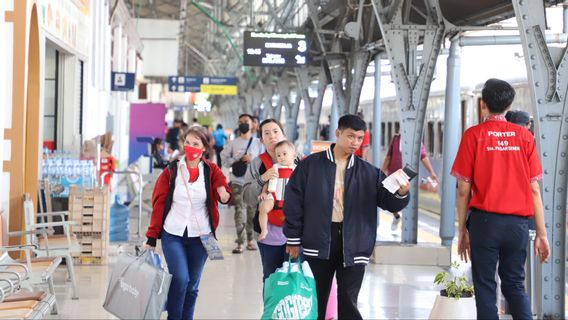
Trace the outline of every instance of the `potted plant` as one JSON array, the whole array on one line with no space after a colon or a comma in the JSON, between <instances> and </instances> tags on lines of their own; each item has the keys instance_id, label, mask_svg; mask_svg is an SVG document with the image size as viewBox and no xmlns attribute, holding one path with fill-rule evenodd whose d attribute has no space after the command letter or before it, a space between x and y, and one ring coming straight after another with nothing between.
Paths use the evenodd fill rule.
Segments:
<instances>
[{"instance_id":1,"label":"potted plant","mask_svg":"<svg viewBox=\"0 0 568 320\"><path fill-rule=\"evenodd\" d=\"M436 299L429 317L431 319L476 319L476 310L473 287L468 281L466 276L462 274L453 276L446 272L439 272L434 279L435 284L443 287ZM459 270L459 263L453 262L449 268Z\"/></svg>"}]
</instances>

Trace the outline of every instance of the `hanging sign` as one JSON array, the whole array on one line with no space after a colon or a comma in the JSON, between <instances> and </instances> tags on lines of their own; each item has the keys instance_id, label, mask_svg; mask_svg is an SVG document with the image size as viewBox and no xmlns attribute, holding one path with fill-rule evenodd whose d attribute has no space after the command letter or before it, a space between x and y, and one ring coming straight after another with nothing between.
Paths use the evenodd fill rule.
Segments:
<instances>
[{"instance_id":1,"label":"hanging sign","mask_svg":"<svg viewBox=\"0 0 568 320\"><path fill-rule=\"evenodd\" d=\"M251 66L282 67L297 67L306 65L308 61L308 43L306 34L294 33L253 32L249 31L244 31L244 66Z\"/></svg>"},{"instance_id":2,"label":"hanging sign","mask_svg":"<svg viewBox=\"0 0 568 320\"><path fill-rule=\"evenodd\" d=\"M233 77L213 77L191 76L170 76L168 79L169 92L199 92L220 95L237 95L237 78Z\"/></svg>"},{"instance_id":3,"label":"hanging sign","mask_svg":"<svg viewBox=\"0 0 568 320\"><path fill-rule=\"evenodd\" d=\"M111 75L111 91L132 91L134 90L135 82L135 75L134 73L130 73L112 72Z\"/></svg>"}]
</instances>

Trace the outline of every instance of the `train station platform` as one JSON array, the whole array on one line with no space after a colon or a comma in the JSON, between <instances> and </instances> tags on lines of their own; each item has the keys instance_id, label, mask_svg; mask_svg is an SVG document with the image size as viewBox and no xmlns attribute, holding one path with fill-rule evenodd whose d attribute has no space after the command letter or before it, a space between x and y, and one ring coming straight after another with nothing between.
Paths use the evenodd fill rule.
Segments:
<instances>
[{"instance_id":1,"label":"train station platform","mask_svg":"<svg viewBox=\"0 0 568 320\"><path fill-rule=\"evenodd\" d=\"M0 250L0 272L16 278L0 278L0 320L14 307L4 298L30 284L41 289L48 304L24 308L25 318L113 319L102 307L111 272L123 253L134 253L144 240L158 170L179 158L189 129L201 127L191 138L199 140L194 156L218 160L219 168L252 162L265 151L275 161L276 144L288 140L294 150L306 155L327 149L333 142L341 142L340 118L350 114L362 136L349 148L360 150L360 158L385 171L396 160L416 171L404 211L405 230L391 231L392 215L381 211L374 256L369 257L374 238L366 237L367 251L342 260L368 264L357 305L365 319L427 319L440 289L434 285L435 275L457 260L456 201L471 193L459 191L457 179L450 173L462 139L470 129L503 112L489 108L483 92L488 79L501 79L513 88L515 99L507 103L510 119L523 114L525 150L499 138L511 136L508 128L486 151L529 152L535 175L526 180L534 182L527 202L518 201L514 192L498 198L524 207L504 209L498 213L530 215L535 203L539 251L543 258L551 248L548 261L534 265L533 309L540 318L566 319L568 176L568 0L395 0L327 1L262 0L0 0L0 86ZM259 251L231 252L235 246L234 208L222 206L218 236L225 260L206 262L195 317L201 319L256 319L262 315L262 266ZM110 242L113 199L117 191L133 205L139 200L140 216L130 214L130 233L141 224L137 239L121 246ZM348 179L327 194L343 206L345 196L357 195L357 201L346 201L348 210L370 209L362 218L374 218L374 204L354 206L369 199L376 180L368 179L369 185L354 185ZM36 227L51 211L68 211L68 245L57 254L39 243L60 232L51 227ZM476 170L473 196L491 188L475 188L475 183L485 179L500 182L498 192L523 185L510 182L513 161L496 171ZM25 276L1 268L20 257L7 250L23 244L41 268ZM99 199L95 204L72 203L77 194ZM225 177L237 185L242 176L224 169ZM211 189L205 197L227 196L221 189ZM290 239L293 245L305 240L306 231ZM375 220L357 228L373 232ZM314 256L328 249L303 248ZM402 192L393 200L402 206L406 193ZM284 199L286 178L280 177L281 195ZM257 174L248 163L247 179ZM256 193L245 201L256 207ZM208 211L211 222L217 217L214 208ZM263 133L264 121L275 128ZM220 149L231 150L230 156L220 156ZM204 191L194 186L200 202ZM539 188L543 211L535 197ZM315 189L328 191L317 180ZM58 314L50 314L56 299ZM426 256L425 263L412 264ZM333 150L328 157L335 164ZM378 171L365 165L373 175ZM265 157L262 166L271 166Z\"/></svg>"},{"instance_id":2,"label":"train station platform","mask_svg":"<svg viewBox=\"0 0 568 320\"><path fill-rule=\"evenodd\" d=\"M234 231L233 208L223 207L221 211L221 221L218 230L219 240L225 259L220 261L207 261L201 280L195 314L195 319L259 319L263 311L262 292L262 271L259 252L246 250L241 254L231 254L231 250L234 246ZM437 267L394 265L380 265L371 263L367 267L358 302L359 308L364 319L427 319L439 291L433 283L435 275L444 269ZM54 319L116 319L102 308L107 288L108 277L119 252L126 251L133 252L133 247L112 245L108 265L94 266L76 266L77 277L79 286L79 300L72 300L69 287L61 285L65 273L61 272L55 282L60 315L50 316ZM393 236L390 227L391 217L390 213L381 213L380 239L385 241L396 240L398 236ZM420 240L424 241L436 236L431 231L432 226L424 224L420 229ZM167 313L162 313L164 319Z\"/></svg>"}]
</instances>

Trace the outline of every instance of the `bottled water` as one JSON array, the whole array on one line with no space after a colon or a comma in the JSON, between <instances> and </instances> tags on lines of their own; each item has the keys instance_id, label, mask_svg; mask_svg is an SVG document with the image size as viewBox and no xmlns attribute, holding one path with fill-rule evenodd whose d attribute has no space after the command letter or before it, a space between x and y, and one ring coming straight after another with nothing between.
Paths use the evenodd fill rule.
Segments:
<instances>
[{"instance_id":1,"label":"bottled water","mask_svg":"<svg viewBox=\"0 0 568 320\"><path fill-rule=\"evenodd\" d=\"M49 173L48 160L44 159L42 160L41 171L42 175L42 180L50 179L49 178Z\"/></svg>"},{"instance_id":2,"label":"bottled water","mask_svg":"<svg viewBox=\"0 0 568 320\"><path fill-rule=\"evenodd\" d=\"M54 158L50 159L49 158L48 163L49 170L48 168L49 173L49 177L48 177L50 184L54 184L58 182L58 178L59 178L57 173L58 167L57 169L57 164Z\"/></svg>"},{"instance_id":3,"label":"bottled water","mask_svg":"<svg viewBox=\"0 0 568 320\"><path fill-rule=\"evenodd\" d=\"M83 182L83 186L86 188L91 188L92 186L92 184L90 172L90 166L88 162L89 161L83 161L81 168L82 172Z\"/></svg>"}]
</instances>

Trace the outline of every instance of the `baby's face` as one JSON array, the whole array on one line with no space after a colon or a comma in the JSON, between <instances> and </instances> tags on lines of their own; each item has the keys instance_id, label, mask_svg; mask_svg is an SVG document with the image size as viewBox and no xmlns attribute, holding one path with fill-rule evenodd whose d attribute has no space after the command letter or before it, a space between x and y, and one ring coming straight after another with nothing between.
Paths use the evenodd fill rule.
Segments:
<instances>
[{"instance_id":1,"label":"baby's face","mask_svg":"<svg viewBox=\"0 0 568 320\"><path fill-rule=\"evenodd\" d=\"M276 159L279 164L285 166L292 166L296 157L296 153L294 149L287 145L283 145L275 149L276 157Z\"/></svg>"}]
</instances>

